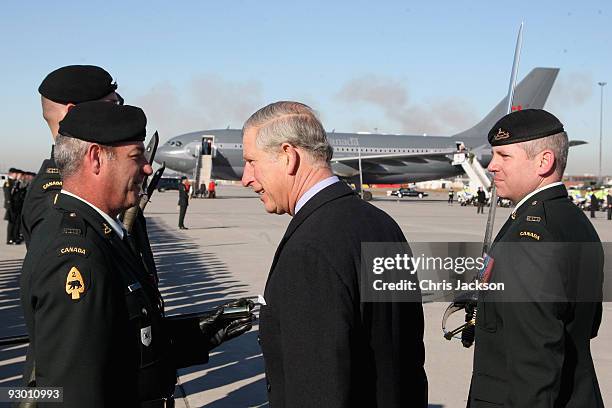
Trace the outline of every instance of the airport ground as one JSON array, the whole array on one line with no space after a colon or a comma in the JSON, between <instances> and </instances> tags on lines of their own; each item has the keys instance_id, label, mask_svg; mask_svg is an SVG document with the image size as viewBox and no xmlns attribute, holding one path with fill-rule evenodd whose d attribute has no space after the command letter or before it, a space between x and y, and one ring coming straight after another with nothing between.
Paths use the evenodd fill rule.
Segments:
<instances>
[{"instance_id":1,"label":"airport ground","mask_svg":"<svg viewBox=\"0 0 612 408\"><path fill-rule=\"evenodd\" d=\"M218 186L218 199L193 199L188 209L185 223L189 230L178 230L177 192L155 193L151 204L146 211L152 243L160 275L162 292L168 314L185 313L210 308L226 299L262 293L275 250L290 220L289 216L267 215L256 195L238 186ZM177 400L177 407L252 407L267 406L263 359L257 341L257 326L252 331L221 346L212 352L209 364L181 370L177 396L187 396ZM454 241L482 241L487 215L477 215L475 207L447 206L445 193L440 192L423 199L404 198L399 200L376 193L372 203L389 213L401 227L408 240L413 242ZM473 347L465 350L458 341L447 341L442 337L441 319L447 303L424 303L425 322L426 368L429 381L429 407L444 408L465 407L471 372ZM19 304L18 276L26 247L2 245L0 255L0 336L17 335L25 331ZM612 404L612 389L606 385L612 384L612 303L607 303L598 337L592 341L592 352L605 403ZM0 349L0 387L19 386L26 348L22 345ZM607 220L601 211L593 222L603 242L612 242L612 222ZM497 208L496 229L501 226L510 213L509 209ZM0 229L6 231L6 222L2 222Z\"/></svg>"}]
</instances>

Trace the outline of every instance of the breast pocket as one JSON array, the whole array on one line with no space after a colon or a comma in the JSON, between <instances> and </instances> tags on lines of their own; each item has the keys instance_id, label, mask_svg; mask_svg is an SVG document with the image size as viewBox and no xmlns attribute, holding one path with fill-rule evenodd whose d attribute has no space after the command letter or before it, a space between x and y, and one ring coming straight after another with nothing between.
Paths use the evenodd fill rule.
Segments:
<instances>
[{"instance_id":1,"label":"breast pocket","mask_svg":"<svg viewBox=\"0 0 612 408\"><path fill-rule=\"evenodd\" d=\"M159 339L157 337L161 334L159 322L155 315L156 311L150 305L142 288L138 288L133 291L126 294L126 301L130 324L134 332L133 337L138 343L138 347L140 351L140 366L145 367L155 363L158 359Z\"/></svg>"}]
</instances>

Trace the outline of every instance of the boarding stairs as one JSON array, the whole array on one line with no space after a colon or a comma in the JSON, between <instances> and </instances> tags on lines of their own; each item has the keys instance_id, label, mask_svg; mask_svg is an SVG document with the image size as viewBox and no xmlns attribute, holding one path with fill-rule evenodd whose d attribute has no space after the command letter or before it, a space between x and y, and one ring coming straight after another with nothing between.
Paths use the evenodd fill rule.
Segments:
<instances>
[{"instance_id":1,"label":"boarding stairs","mask_svg":"<svg viewBox=\"0 0 612 408\"><path fill-rule=\"evenodd\" d=\"M487 174L487 173L478 160L474 155L470 155L468 151L464 150L456 153L453 156L453 165L461 165L463 169L470 181L470 188L476 190L481 186L486 192L491 186L491 181Z\"/></svg>"}]
</instances>

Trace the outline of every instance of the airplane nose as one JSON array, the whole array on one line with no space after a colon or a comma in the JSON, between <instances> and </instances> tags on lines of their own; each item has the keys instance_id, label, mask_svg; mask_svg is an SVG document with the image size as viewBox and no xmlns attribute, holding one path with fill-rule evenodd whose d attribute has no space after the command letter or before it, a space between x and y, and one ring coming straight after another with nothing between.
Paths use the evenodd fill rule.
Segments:
<instances>
[{"instance_id":1,"label":"airplane nose","mask_svg":"<svg viewBox=\"0 0 612 408\"><path fill-rule=\"evenodd\" d=\"M163 162L168 161L169 155L169 150L167 146L163 145L159 147L158 148L155 154L154 161L155 162L161 165Z\"/></svg>"}]
</instances>

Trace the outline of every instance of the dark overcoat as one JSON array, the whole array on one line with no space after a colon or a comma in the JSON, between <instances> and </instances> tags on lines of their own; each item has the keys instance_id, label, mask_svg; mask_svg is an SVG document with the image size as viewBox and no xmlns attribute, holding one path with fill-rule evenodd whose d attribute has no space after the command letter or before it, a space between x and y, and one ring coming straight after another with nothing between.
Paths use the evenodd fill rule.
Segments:
<instances>
[{"instance_id":1,"label":"dark overcoat","mask_svg":"<svg viewBox=\"0 0 612 408\"><path fill-rule=\"evenodd\" d=\"M423 315L421 302L393 303L364 303L361 298L359 281L362 242L405 242L404 235L398 226L387 214L362 200L344 183L338 182L322 190L309 200L293 218L277 250L266 285L264 297L267 303L261 310L260 341L265 361L269 402L272 408L327 407L427 407L427 382L424 370Z\"/></svg>"}]
</instances>

